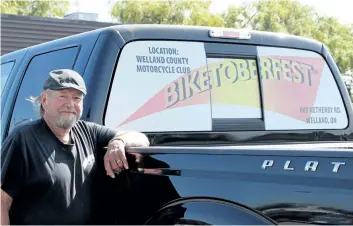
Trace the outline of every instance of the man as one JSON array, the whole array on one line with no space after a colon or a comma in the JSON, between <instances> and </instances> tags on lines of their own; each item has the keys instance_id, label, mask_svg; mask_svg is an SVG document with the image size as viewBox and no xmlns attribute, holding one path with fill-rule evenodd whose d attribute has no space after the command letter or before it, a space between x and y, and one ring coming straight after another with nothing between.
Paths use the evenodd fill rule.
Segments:
<instances>
[{"instance_id":1,"label":"man","mask_svg":"<svg viewBox=\"0 0 353 226\"><path fill-rule=\"evenodd\" d=\"M40 104L41 118L26 124L17 126L9 135L2 145L1 156L1 224L86 224L91 214L92 200L93 173L95 169L95 158L97 150L107 150L104 156L104 164L107 175L114 178L114 171L120 171L129 167L125 156L125 147L149 146L149 141L145 135L137 132L116 132L106 127L90 122L86 122L79 120L82 114L83 104L83 99L86 94L86 86L81 76L73 70L63 69L51 71L43 86L44 90L38 100Z\"/></svg>"}]
</instances>

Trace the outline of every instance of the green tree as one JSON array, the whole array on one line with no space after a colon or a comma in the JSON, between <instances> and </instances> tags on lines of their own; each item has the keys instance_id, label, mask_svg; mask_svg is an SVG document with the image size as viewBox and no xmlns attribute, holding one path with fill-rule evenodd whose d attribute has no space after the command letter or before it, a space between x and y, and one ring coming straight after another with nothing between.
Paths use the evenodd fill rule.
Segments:
<instances>
[{"instance_id":1,"label":"green tree","mask_svg":"<svg viewBox=\"0 0 353 226\"><path fill-rule=\"evenodd\" d=\"M353 69L353 27L341 24L336 19L327 17L320 16L313 8L302 4L295 0L261 0L252 2L239 7L229 7L228 11L225 15L225 26L230 27L241 28L246 27L255 30L278 32L286 33L301 36L312 38L324 43L328 47L337 63L339 68L342 73Z\"/></svg>"},{"instance_id":2,"label":"green tree","mask_svg":"<svg viewBox=\"0 0 353 226\"><path fill-rule=\"evenodd\" d=\"M233 5L229 6L227 11L221 14L214 14L210 13L211 1L193 0L161 0L157 1L151 0L121 0L114 5L111 12L112 16L119 19L122 23L157 24L169 24L190 25L211 26L237 28L247 28L257 30L287 33L290 34L312 38L322 42L327 45L339 67L342 73L353 69L353 25L349 26L341 24L335 19L321 16L316 12L314 8L304 5L295 0L260 0L242 4L237 6Z\"/></svg>"},{"instance_id":3,"label":"green tree","mask_svg":"<svg viewBox=\"0 0 353 226\"><path fill-rule=\"evenodd\" d=\"M353 29L348 26L340 24L337 20L338 19L332 18L318 17L316 26L317 30L311 37L312 37L326 44L334 58L337 63L341 73L345 73L349 70L353 70Z\"/></svg>"},{"instance_id":4,"label":"green tree","mask_svg":"<svg viewBox=\"0 0 353 226\"><path fill-rule=\"evenodd\" d=\"M142 24L167 24L190 25L215 26L224 26L224 22L222 16L217 14L210 14L209 9L211 2L210 0L206 1L200 0L180 1L172 0L155 1L143 0L139 1L123 0L115 3L111 11L112 17L117 19L121 22L127 24L137 23Z\"/></svg>"},{"instance_id":5,"label":"green tree","mask_svg":"<svg viewBox=\"0 0 353 226\"><path fill-rule=\"evenodd\" d=\"M146 1L148 0L137 1L123 0L117 2L113 7L111 11L111 15L119 20L123 23L128 24L136 23L143 24L185 24L185 15L184 17L185 10L184 6L182 2L168 1Z\"/></svg>"},{"instance_id":6,"label":"green tree","mask_svg":"<svg viewBox=\"0 0 353 226\"><path fill-rule=\"evenodd\" d=\"M222 27L224 26L224 20L221 14L212 14L208 11L210 11L211 1L193 1L189 2L185 2L186 14L186 24L189 25L207 26Z\"/></svg>"},{"instance_id":7,"label":"green tree","mask_svg":"<svg viewBox=\"0 0 353 226\"><path fill-rule=\"evenodd\" d=\"M230 5L225 13L221 14L224 19L224 23L225 27L234 28L245 28L249 27L249 23L252 17L248 9L249 7L249 5L243 5L239 7L232 5Z\"/></svg>"},{"instance_id":8,"label":"green tree","mask_svg":"<svg viewBox=\"0 0 353 226\"><path fill-rule=\"evenodd\" d=\"M34 16L53 17L62 17L68 12L69 8L69 0L13 0L1 0L1 13L9 14L24 15Z\"/></svg>"},{"instance_id":9,"label":"green tree","mask_svg":"<svg viewBox=\"0 0 353 226\"><path fill-rule=\"evenodd\" d=\"M301 35L308 34L314 26L313 21L313 17L315 16L315 12L313 8L301 5L298 1L284 0L261 0L256 2L251 3L248 11L253 11L253 15L251 15L250 22L251 28L255 30L261 30L277 32L281 32L288 33L296 35Z\"/></svg>"}]
</instances>

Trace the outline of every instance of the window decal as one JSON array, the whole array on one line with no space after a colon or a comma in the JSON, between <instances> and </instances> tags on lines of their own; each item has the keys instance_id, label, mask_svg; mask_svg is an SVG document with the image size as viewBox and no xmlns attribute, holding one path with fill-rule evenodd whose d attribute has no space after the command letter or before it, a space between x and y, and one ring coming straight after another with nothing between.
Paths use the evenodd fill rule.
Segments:
<instances>
[{"instance_id":1,"label":"window decal","mask_svg":"<svg viewBox=\"0 0 353 226\"><path fill-rule=\"evenodd\" d=\"M209 89L207 82L207 64L204 43L169 41L140 41L127 44L122 51L118 64L111 91L106 114L105 125L123 130L132 130L153 132L170 131L208 131L212 130L211 107Z\"/></svg>"},{"instance_id":2,"label":"window decal","mask_svg":"<svg viewBox=\"0 0 353 226\"><path fill-rule=\"evenodd\" d=\"M347 127L347 116L345 110L338 88L331 72L322 57L316 53L305 51L280 48L260 47L259 48L261 78L263 87L263 91L265 115L266 130L300 129L340 129Z\"/></svg>"}]
</instances>

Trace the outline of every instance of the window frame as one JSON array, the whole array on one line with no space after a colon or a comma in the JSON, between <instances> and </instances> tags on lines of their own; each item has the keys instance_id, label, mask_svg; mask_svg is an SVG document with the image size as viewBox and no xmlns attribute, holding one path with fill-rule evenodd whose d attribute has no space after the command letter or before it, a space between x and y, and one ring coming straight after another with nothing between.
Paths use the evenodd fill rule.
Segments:
<instances>
[{"instance_id":1,"label":"window frame","mask_svg":"<svg viewBox=\"0 0 353 226\"><path fill-rule=\"evenodd\" d=\"M8 79L13 70L16 63L16 60L11 60L1 63L1 72L2 70L3 65L10 63L12 63L12 66L8 74L7 75L5 83L0 85L2 86L0 93L1 92L0 94L2 95L2 93L6 86ZM2 81L0 82L2 83Z\"/></svg>"},{"instance_id":2,"label":"window frame","mask_svg":"<svg viewBox=\"0 0 353 226\"><path fill-rule=\"evenodd\" d=\"M7 121L6 128L5 137L8 136L9 132L15 128L11 126L11 122L14 116L17 100L18 100L20 91L22 89L24 80L29 68L30 64L32 63L33 59L39 56L40 56L51 53L64 50L73 48L77 48L77 50L71 69L73 69L76 63L80 53L82 46L79 44L73 44L75 45L71 45L63 46L58 48L46 49L46 50L35 53L31 56L25 64L24 70L21 75L18 83L16 86L16 90L9 115L9 117Z\"/></svg>"},{"instance_id":3,"label":"window frame","mask_svg":"<svg viewBox=\"0 0 353 226\"><path fill-rule=\"evenodd\" d=\"M258 79L260 106L261 118L212 118L212 132L221 132L254 131L265 131L264 111L263 104L263 92L262 83L260 77L259 58L257 52L257 46L253 45L232 44L218 43L204 43L206 55L206 59L213 58L245 59L255 60L257 69ZM211 108L212 106L212 96L211 98Z\"/></svg>"}]
</instances>

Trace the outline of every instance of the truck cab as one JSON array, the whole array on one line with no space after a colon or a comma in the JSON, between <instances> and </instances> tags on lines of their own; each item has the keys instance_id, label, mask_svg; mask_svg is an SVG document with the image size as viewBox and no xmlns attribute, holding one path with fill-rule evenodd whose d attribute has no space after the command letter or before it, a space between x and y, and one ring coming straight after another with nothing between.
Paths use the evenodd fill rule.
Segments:
<instances>
[{"instance_id":1,"label":"truck cab","mask_svg":"<svg viewBox=\"0 0 353 226\"><path fill-rule=\"evenodd\" d=\"M209 27L152 25L120 25L100 29L52 41L13 52L1 57L1 136L2 142L16 126L38 118L40 113L27 98L34 96L40 96L42 85L50 70L68 68L79 72L86 82L88 93L84 100L84 110L81 119L98 123L115 129L140 131L148 135L152 147L128 150L132 168L112 181L103 176L102 156L97 156L97 164L101 169L97 191L97 210L96 223L101 224L272 224L289 223L352 224L353 214L353 144L353 107L337 66L325 45L314 40L296 36L266 32Z\"/></svg>"}]
</instances>

